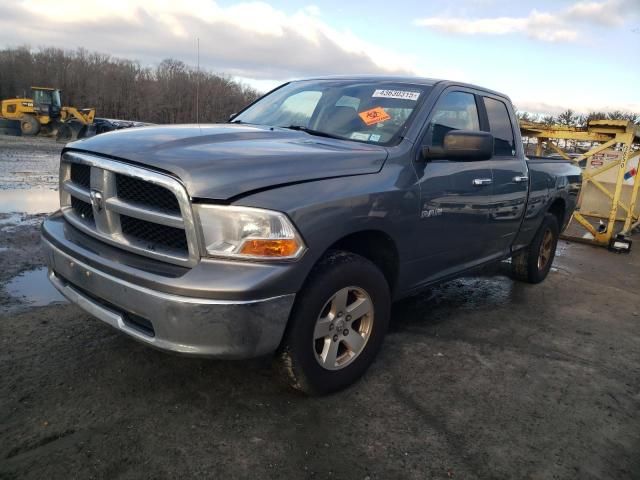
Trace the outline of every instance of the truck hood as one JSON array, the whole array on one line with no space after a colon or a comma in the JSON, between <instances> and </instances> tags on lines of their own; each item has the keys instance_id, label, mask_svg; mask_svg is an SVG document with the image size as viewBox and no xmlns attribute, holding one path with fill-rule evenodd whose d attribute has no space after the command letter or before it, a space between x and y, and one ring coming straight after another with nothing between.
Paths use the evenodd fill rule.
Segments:
<instances>
[{"instance_id":1,"label":"truck hood","mask_svg":"<svg viewBox=\"0 0 640 480\"><path fill-rule=\"evenodd\" d=\"M164 171L180 178L192 198L223 200L255 190L273 187L277 185L351 175L375 173L380 170L387 156L387 150L380 146L313 136L304 132L264 126L227 124L211 125L192 125L141 127L107 133L70 143L66 149L98 154Z\"/></svg>"}]
</instances>

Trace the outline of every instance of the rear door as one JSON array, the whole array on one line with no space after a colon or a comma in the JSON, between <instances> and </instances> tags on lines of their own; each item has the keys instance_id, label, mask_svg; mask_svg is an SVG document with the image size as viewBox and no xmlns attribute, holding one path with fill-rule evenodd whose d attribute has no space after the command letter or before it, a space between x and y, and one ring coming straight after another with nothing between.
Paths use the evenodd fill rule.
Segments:
<instances>
[{"instance_id":1,"label":"rear door","mask_svg":"<svg viewBox=\"0 0 640 480\"><path fill-rule=\"evenodd\" d=\"M492 205L489 217L489 223L491 231L490 256L501 256L507 254L519 230L526 206L528 191L528 171L521 142L516 142L519 137L514 130L517 121L509 103L501 97L484 94L482 98L482 107L483 122L494 137L494 156L490 163L493 173L493 184Z\"/></svg>"},{"instance_id":2,"label":"rear door","mask_svg":"<svg viewBox=\"0 0 640 480\"><path fill-rule=\"evenodd\" d=\"M419 258L418 264L423 281L430 281L464 269L481 261L485 256L492 188L491 161L457 161L446 159L425 161L418 157L415 163L420 189L421 211L416 231L417 235L416 247ZM453 130L480 130L480 112L474 90L452 87L443 92L427 121L418 152L424 146L442 148L445 134Z\"/></svg>"}]
</instances>

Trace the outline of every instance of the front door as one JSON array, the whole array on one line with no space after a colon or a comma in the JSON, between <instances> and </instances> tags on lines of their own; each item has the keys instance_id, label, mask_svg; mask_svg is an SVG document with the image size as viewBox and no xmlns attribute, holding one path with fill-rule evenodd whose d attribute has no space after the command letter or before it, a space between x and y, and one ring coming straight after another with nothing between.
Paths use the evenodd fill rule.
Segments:
<instances>
[{"instance_id":1,"label":"front door","mask_svg":"<svg viewBox=\"0 0 640 480\"><path fill-rule=\"evenodd\" d=\"M462 270L482 262L488 251L487 240L493 178L490 160L483 161L425 160L417 159L416 166L419 180L421 203L421 216L416 233L418 237L417 246L418 264L423 281L428 282ZM465 130L480 131L480 125L476 95L465 89L446 90L441 96L428 121L421 145L436 148L442 147L445 134L453 130Z\"/></svg>"}]
</instances>

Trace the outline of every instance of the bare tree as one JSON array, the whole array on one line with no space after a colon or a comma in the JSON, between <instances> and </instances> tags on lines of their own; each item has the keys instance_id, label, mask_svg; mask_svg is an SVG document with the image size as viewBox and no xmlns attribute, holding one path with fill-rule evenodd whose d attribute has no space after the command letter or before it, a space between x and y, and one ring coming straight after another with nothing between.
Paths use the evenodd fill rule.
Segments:
<instances>
[{"instance_id":1,"label":"bare tree","mask_svg":"<svg viewBox=\"0 0 640 480\"><path fill-rule=\"evenodd\" d=\"M578 117L576 114L576 112L570 109L567 109L556 117L556 123L566 126L576 126L578 121Z\"/></svg>"},{"instance_id":2,"label":"bare tree","mask_svg":"<svg viewBox=\"0 0 640 480\"><path fill-rule=\"evenodd\" d=\"M29 95L30 86L49 86L63 89L63 103L81 108L95 107L99 117L130 119L158 123L183 123L196 121L196 88L199 88L199 100L200 120L204 122L215 122L226 121L230 114L237 112L260 96L258 91L223 74L197 70L179 60L167 59L154 67L144 66L137 62L83 49L72 51L55 48L41 48L33 50L25 46L0 50L0 99ZM569 109L556 117L525 112L517 112L519 120L541 122L547 125L558 123L570 126L586 126L589 121L597 119L615 119L630 120L640 125L640 114L617 111L609 112L592 112L581 116Z\"/></svg>"},{"instance_id":3,"label":"bare tree","mask_svg":"<svg viewBox=\"0 0 640 480\"><path fill-rule=\"evenodd\" d=\"M199 82L200 96L200 119L204 122L226 121L230 115L258 98L259 92L224 75L205 71L197 71L179 60L167 59L154 68L143 66L138 62L80 49L71 52L55 48L43 48L33 51L26 47L0 49L0 98L29 95L30 86L48 86L63 89L63 104L82 108L96 107L98 117L130 119L158 123L182 123L195 122L196 86Z\"/></svg>"},{"instance_id":4,"label":"bare tree","mask_svg":"<svg viewBox=\"0 0 640 480\"><path fill-rule=\"evenodd\" d=\"M542 123L546 125L553 125L555 122L555 117L551 115L546 115L542 117Z\"/></svg>"}]
</instances>

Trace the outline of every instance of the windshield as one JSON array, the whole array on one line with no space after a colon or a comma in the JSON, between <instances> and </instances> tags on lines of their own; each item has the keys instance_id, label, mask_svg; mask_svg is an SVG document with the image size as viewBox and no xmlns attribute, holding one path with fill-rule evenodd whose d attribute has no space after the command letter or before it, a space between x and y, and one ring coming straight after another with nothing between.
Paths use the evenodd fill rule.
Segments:
<instances>
[{"instance_id":1,"label":"windshield","mask_svg":"<svg viewBox=\"0 0 640 480\"><path fill-rule=\"evenodd\" d=\"M38 89L33 89L33 96L34 104L39 105L51 105L59 107L61 106L60 94L60 90Z\"/></svg>"},{"instance_id":2,"label":"windshield","mask_svg":"<svg viewBox=\"0 0 640 480\"><path fill-rule=\"evenodd\" d=\"M409 118L427 93L429 87L403 83L371 81L322 80L292 82L267 95L233 119L233 122L256 124L304 130L309 133L357 141L380 144L389 144L407 126Z\"/></svg>"},{"instance_id":3,"label":"windshield","mask_svg":"<svg viewBox=\"0 0 640 480\"><path fill-rule=\"evenodd\" d=\"M33 93L34 103L38 105L50 105L52 102L52 91L46 90L35 89Z\"/></svg>"}]
</instances>

